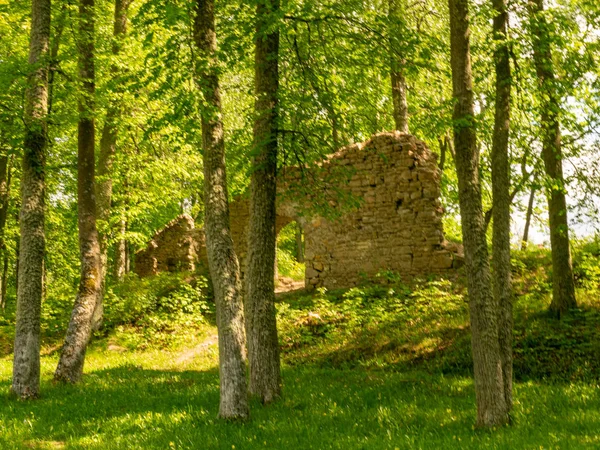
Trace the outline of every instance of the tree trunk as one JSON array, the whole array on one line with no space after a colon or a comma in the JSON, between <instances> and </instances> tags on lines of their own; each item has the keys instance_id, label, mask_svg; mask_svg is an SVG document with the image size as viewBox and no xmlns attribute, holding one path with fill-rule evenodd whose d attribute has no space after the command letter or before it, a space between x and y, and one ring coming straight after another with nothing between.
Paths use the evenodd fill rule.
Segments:
<instances>
[{"instance_id":1,"label":"tree trunk","mask_svg":"<svg viewBox=\"0 0 600 450\"><path fill-rule=\"evenodd\" d=\"M393 109L393 114L396 130L405 133L409 133L408 120L407 86L404 74L404 67L405 63L391 45L390 54L390 74L392 91ZM390 34L390 44L393 44L394 38L402 32L396 24L397 20L404 20L405 16L405 12L402 3L405 0L389 0L388 8L389 6Z\"/></svg>"},{"instance_id":2,"label":"tree trunk","mask_svg":"<svg viewBox=\"0 0 600 450\"><path fill-rule=\"evenodd\" d=\"M45 250L45 157L48 139L47 133L48 81L48 61L51 7L50 0L33 0L29 60L30 70L25 98L25 132L22 164L20 228L20 248L18 278L18 288L12 390L20 399L33 398L39 396L40 374L40 323L42 288L42 267Z\"/></svg>"},{"instance_id":3,"label":"tree trunk","mask_svg":"<svg viewBox=\"0 0 600 450\"><path fill-rule=\"evenodd\" d=\"M548 24L543 14L544 10L543 0L535 0L528 3L530 10L530 20L534 52L533 53L540 91L541 102L542 156L548 183L547 190L553 273L553 296L550 308L551 313L559 318L569 310L577 306L569 241L569 231L562 162L560 123L561 100L553 67L551 45L551 38L549 34Z\"/></svg>"},{"instance_id":4,"label":"tree trunk","mask_svg":"<svg viewBox=\"0 0 600 450\"><path fill-rule=\"evenodd\" d=\"M8 263L8 252L6 242L5 230L8 213L10 194L11 172L12 158L5 154L0 156L0 260L2 264L2 273L0 276L0 307L4 309L6 302L6 275Z\"/></svg>"},{"instance_id":5,"label":"tree trunk","mask_svg":"<svg viewBox=\"0 0 600 450\"><path fill-rule=\"evenodd\" d=\"M20 250L20 233L14 238L15 252L15 264L14 266L15 278L17 281L15 288L15 295L18 301L19 289L19 282L18 284L19 276L19 272ZM20 224L19 213L15 213L15 222ZM16 205L19 212L21 209L20 205ZM21 181L21 189L22 191L23 181ZM42 270L43 272L43 267Z\"/></svg>"},{"instance_id":6,"label":"tree trunk","mask_svg":"<svg viewBox=\"0 0 600 450\"><path fill-rule=\"evenodd\" d=\"M127 242L124 237L127 230L126 227L126 221L122 218L119 223L119 227L117 232L119 237L116 242L115 246L114 269L114 276L116 280L121 281L127 272Z\"/></svg>"},{"instance_id":7,"label":"tree trunk","mask_svg":"<svg viewBox=\"0 0 600 450\"><path fill-rule=\"evenodd\" d=\"M217 46L215 29L214 0L198 0L194 28L194 39L199 52L197 82L205 102L205 108L202 112L202 134L204 154L204 186L206 246L209 266L216 301L219 350L220 399L219 417L226 419L243 419L248 417L249 413L244 352L245 341L241 277L238 259L234 249L229 222L229 209L221 103L216 57Z\"/></svg>"},{"instance_id":8,"label":"tree trunk","mask_svg":"<svg viewBox=\"0 0 600 450\"><path fill-rule=\"evenodd\" d=\"M533 211L535 197L536 189L535 185L532 185L528 202L528 207L527 207L525 224L524 228L523 237L521 243L521 250L526 250L529 238L529 233Z\"/></svg>"},{"instance_id":9,"label":"tree trunk","mask_svg":"<svg viewBox=\"0 0 600 450\"><path fill-rule=\"evenodd\" d=\"M477 404L477 426L490 427L507 423L508 419L504 390L498 333L499 320L492 290L483 215L479 175L479 155L476 143L470 53L468 0L449 0L451 43L451 59L453 86L453 94L455 101L453 118L454 123L455 160L459 189L459 199L469 299L476 398Z\"/></svg>"},{"instance_id":10,"label":"tree trunk","mask_svg":"<svg viewBox=\"0 0 600 450\"><path fill-rule=\"evenodd\" d=\"M276 236L275 230L276 214L276 193L278 98L278 68L279 32L271 28L276 13L279 8L279 1L260 0L257 5L257 24L255 40L255 106L256 116L254 127L253 169L250 190L250 211L245 294L245 308L250 374L249 391L266 403L271 402L281 395L281 386L279 348L277 335L274 287L274 275Z\"/></svg>"},{"instance_id":11,"label":"tree trunk","mask_svg":"<svg viewBox=\"0 0 600 450\"><path fill-rule=\"evenodd\" d=\"M438 137L437 140L438 140L438 144L440 151L440 158L438 166L440 170L440 174L443 174L445 167L447 151L447 142L444 137Z\"/></svg>"},{"instance_id":12,"label":"tree trunk","mask_svg":"<svg viewBox=\"0 0 600 450\"><path fill-rule=\"evenodd\" d=\"M1 293L2 299L2 307L3 311L6 307L7 303L6 299L7 283L8 270L9 264L9 260L8 253L4 252L3 256L2 267Z\"/></svg>"},{"instance_id":13,"label":"tree trunk","mask_svg":"<svg viewBox=\"0 0 600 450\"><path fill-rule=\"evenodd\" d=\"M94 66L94 0L81 0L79 6L79 73L83 84L79 102L78 145L78 218L81 265L81 277L77 296L59 361L54 378L58 381L74 383L78 382L82 376L86 349L92 333L92 319L101 287L101 260L99 240L96 223L95 174L95 156L94 149L95 137L94 108L95 79Z\"/></svg>"},{"instance_id":14,"label":"tree trunk","mask_svg":"<svg viewBox=\"0 0 600 450\"><path fill-rule=\"evenodd\" d=\"M297 262L302 263L304 262L304 246L303 233L302 228L298 222L296 222L295 238L296 244L297 258Z\"/></svg>"},{"instance_id":15,"label":"tree trunk","mask_svg":"<svg viewBox=\"0 0 600 450\"><path fill-rule=\"evenodd\" d=\"M50 50L49 84L48 88L49 92L48 97L48 115L51 116L53 111L54 87L54 81L57 70L59 49L63 33L68 11L66 2L65 4L64 2L57 17L53 20L54 26L52 41L50 46Z\"/></svg>"},{"instance_id":16,"label":"tree trunk","mask_svg":"<svg viewBox=\"0 0 600 450\"><path fill-rule=\"evenodd\" d=\"M512 365L512 342L513 324L510 243L510 164L508 147L510 126L511 78L509 47L507 40L508 16L506 0L491 0L496 13L493 24L494 39L496 47L494 54L496 77L495 119L492 148L493 231L492 242L493 252L494 294L499 313L498 317L499 327L498 331L506 407L509 413L512 408Z\"/></svg>"},{"instance_id":17,"label":"tree trunk","mask_svg":"<svg viewBox=\"0 0 600 450\"><path fill-rule=\"evenodd\" d=\"M97 214L103 231L99 233L101 251L102 281L102 286L94 313L92 324L94 330L98 330L101 326L103 315L103 306L102 302L107 269L107 237L111 213L111 203L113 186L112 173L114 158L116 151L118 124L121 108L117 101L113 98L109 103L100 142L100 150L98 162L97 205ZM115 0L112 53L114 58L118 56L121 48L122 41L126 34L127 26L127 10L130 0ZM110 71L113 81L118 77L120 72L117 64L111 64Z\"/></svg>"}]
</instances>

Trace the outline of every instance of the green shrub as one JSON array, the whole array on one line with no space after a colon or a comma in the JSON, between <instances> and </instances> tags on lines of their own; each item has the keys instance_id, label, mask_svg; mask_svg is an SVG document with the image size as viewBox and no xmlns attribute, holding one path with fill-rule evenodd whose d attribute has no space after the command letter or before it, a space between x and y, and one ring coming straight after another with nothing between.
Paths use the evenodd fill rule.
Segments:
<instances>
[{"instance_id":1,"label":"green shrub","mask_svg":"<svg viewBox=\"0 0 600 450\"><path fill-rule=\"evenodd\" d=\"M578 242L574 245L573 264L574 277L578 287L580 287L591 290L597 290L600 286L600 243L598 235L593 238Z\"/></svg>"},{"instance_id":2,"label":"green shrub","mask_svg":"<svg viewBox=\"0 0 600 450\"><path fill-rule=\"evenodd\" d=\"M214 307L212 302L207 301L210 296L207 279L203 277L190 278L190 274L180 273L162 273L155 276L141 279L134 274L130 274L123 282L107 288L105 295L105 323L109 328L121 324L135 324L143 320L152 314L162 315L171 319L181 316L187 316L195 318L213 314Z\"/></svg>"},{"instance_id":3,"label":"green shrub","mask_svg":"<svg viewBox=\"0 0 600 450\"><path fill-rule=\"evenodd\" d=\"M277 253L277 262L278 272L279 276L287 277L297 281L303 280L305 273L305 267L304 263L300 263L289 253L283 250L279 249Z\"/></svg>"},{"instance_id":4,"label":"green shrub","mask_svg":"<svg viewBox=\"0 0 600 450\"><path fill-rule=\"evenodd\" d=\"M188 273L162 273L155 276L141 279L132 273L123 282L108 288L105 297L105 317L104 332L106 333L115 328L117 332L114 337L118 344L130 349L167 348L184 344L190 340L192 335L207 327L207 321L214 317L214 304L206 277L193 276Z\"/></svg>"}]
</instances>

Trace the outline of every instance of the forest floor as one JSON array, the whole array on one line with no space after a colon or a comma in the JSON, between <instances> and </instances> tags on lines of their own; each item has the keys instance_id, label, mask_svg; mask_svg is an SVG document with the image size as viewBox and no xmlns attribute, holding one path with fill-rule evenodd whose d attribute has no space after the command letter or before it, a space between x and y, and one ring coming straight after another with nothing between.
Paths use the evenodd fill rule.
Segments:
<instances>
[{"instance_id":1,"label":"forest floor","mask_svg":"<svg viewBox=\"0 0 600 450\"><path fill-rule=\"evenodd\" d=\"M600 448L600 305L597 288L579 288L580 308L560 322L544 313L550 300L545 274L525 264L515 269L515 401L512 425L491 431L474 429L475 401L471 374L470 337L463 279L424 279L408 285L392 278L344 291L291 292L278 296L278 320L283 362L283 398L268 407L252 401L250 421L232 424L217 419L219 396L216 331L210 315L191 326L148 333L135 325L120 325L95 338L89 349L82 383L74 386L55 385L51 380L57 359L57 339L45 344L42 362L42 396L38 401L18 402L8 395L13 357L4 351L0 359L0 449L248 449L259 448L282 449L557 449Z\"/></svg>"}]
</instances>

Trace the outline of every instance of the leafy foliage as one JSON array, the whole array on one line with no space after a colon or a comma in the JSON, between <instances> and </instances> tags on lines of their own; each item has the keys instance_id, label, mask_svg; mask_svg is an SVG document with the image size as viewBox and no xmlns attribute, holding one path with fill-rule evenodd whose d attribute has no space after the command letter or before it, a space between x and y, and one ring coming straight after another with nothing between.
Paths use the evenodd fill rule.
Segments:
<instances>
[{"instance_id":1,"label":"leafy foliage","mask_svg":"<svg viewBox=\"0 0 600 450\"><path fill-rule=\"evenodd\" d=\"M296 239L296 234L298 226L296 222L292 222L284 227L279 233L277 237L277 264L279 276L290 278L294 280L304 280L304 275L305 267L303 263L298 262L298 251Z\"/></svg>"},{"instance_id":2,"label":"leafy foliage","mask_svg":"<svg viewBox=\"0 0 600 450\"><path fill-rule=\"evenodd\" d=\"M131 274L124 282L109 288L105 296L105 333L116 327L123 333L123 341L128 348L144 348L150 345L167 347L181 341L181 336L177 336L177 332L185 334L193 331L214 319L214 304L211 298L207 280L203 277L192 278L189 274L163 273L153 277L141 279Z\"/></svg>"}]
</instances>

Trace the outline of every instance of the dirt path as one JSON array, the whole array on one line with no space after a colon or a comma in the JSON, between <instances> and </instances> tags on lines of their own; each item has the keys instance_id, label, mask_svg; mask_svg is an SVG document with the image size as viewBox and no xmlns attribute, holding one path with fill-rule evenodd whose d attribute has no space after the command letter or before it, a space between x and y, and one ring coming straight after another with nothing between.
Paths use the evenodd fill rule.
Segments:
<instances>
[{"instance_id":1,"label":"dirt path","mask_svg":"<svg viewBox=\"0 0 600 450\"><path fill-rule=\"evenodd\" d=\"M304 280L299 281L295 281L290 278L281 277L278 281L278 284L275 289L275 293L278 294L290 292L300 290L305 288L305 284Z\"/></svg>"},{"instance_id":2,"label":"dirt path","mask_svg":"<svg viewBox=\"0 0 600 450\"><path fill-rule=\"evenodd\" d=\"M175 362L179 365L185 364L190 362L195 358L208 350L209 348L218 344L218 334L214 334L208 336L205 340L196 346L182 351ZM297 281L287 278L280 278L278 285L275 289L275 292L278 297L284 294L304 289L305 287L304 281Z\"/></svg>"},{"instance_id":3,"label":"dirt path","mask_svg":"<svg viewBox=\"0 0 600 450\"><path fill-rule=\"evenodd\" d=\"M192 348L184 350L179 356L176 360L177 364L184 364L189 362L201 354L206 351L212 346L217 344L218 340L218 335L214 334L207 337L203 342L196 346Z\"/></svg>"}]
</instances>

